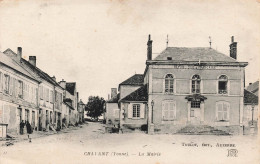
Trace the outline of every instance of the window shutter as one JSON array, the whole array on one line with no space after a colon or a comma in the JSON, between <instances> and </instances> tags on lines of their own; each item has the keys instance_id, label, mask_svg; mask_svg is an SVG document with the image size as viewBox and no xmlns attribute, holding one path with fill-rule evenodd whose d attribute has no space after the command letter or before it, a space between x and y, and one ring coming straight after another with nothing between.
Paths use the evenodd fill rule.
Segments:
<instances>
[{"instance_id":1,"label":"window shutter","mask_svg":"<svg viewBox=\"0 0 260 164\"><path fill-rule=\"evenodd\" d=\"M2 88L3 84L2 86L3 82L2 73L0 71L0 91L2 91Z\"/></svg>"},{"instance_id":2,"label":"window shutter","mask_svg":"<svg viewBox=\"0 0 260 164\"><path fill-rule=\"evenodd\" d=\"M145 104L140 104L140 118L144 118L145 114Z\"/></svg>"},{"instance_id":3,"label":"window shutter","mask_svg":"<svg viewBox=\"0 0 260 164\"><path fill-rule=\"evenodd\" d=\"M132 118L133 114L133 110L132 105L130 102L128 105L128 118Z\"/></svg>"},{"instance_id":4,"label":"window shutter","mask_svg":"<svg viewBox=\"0 0 260 164\"><path fill-rule=\"evenodd\" d=\"M162 120L164 120L165 116L164 109L164 105L165 105L163 101L162 103Z\"/></svg>"},{"instance_id":5,"label":"window shutter","mask_svg":"<svg viewBox=\"0 0 260 164\"><path fill-rule=\"evenodd\" d=\"M227 120L229 120L229 115L230 109L230 105L231 104L227 103Z\"/></svg>"}]
</instances>

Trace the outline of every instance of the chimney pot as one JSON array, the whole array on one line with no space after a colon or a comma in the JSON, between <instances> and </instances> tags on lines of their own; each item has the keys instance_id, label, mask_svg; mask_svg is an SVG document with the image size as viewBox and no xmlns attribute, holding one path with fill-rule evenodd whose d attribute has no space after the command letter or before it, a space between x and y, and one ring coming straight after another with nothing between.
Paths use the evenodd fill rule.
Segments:
<instances>
[{"instance_id":1,"label":"chimney pot","mask_svg":"<svg viewBox=\"0 0 260 164\"><path fill-rule=\"evenodd\" d=\"M117 96L117 88L111 88L111 99L118 97Z\"/></svg>"},{"instance_id":2,"label":"chimney pot","mask_svg":"<svg viewBox=\"0 0 260 164\"><path fill-rule=\"evenodd\" d=\"M154 41L151 40L151 36L150 33L148 37L147 48L147 60L152 60L152 42Z\"/></svg>"},{"instance_id":3,"label":"chimney pot","mask_svg":"<svg viewBox=\"0 0 260 164\"><path fill-rule=\"evenodd\" d=\"M29 63L36 67L36 56L29 56Z\"/></svg>"},{"instance_id":4,"label":"chimney pot","mask_svg":"<svg viewBox=\"0 0 260 164\"><path fill-rule=\"evenodd\" d=\"M230 47L230 57L233 57L231 58L237 59L237 42L234 42L234 36L232 36L231 39L231 44L229 45Z\"/></svg>"},{"instance_id":5,"label":"chimney pot","mask_svg":"<svg viewBox=\"0 0 260 164\"><path fill-rule=\"evenodd\" d=\"M17 57L19 61L21 60L22 56L22 47L18 47L17 50Z\"/></svg>"}]
</instances>

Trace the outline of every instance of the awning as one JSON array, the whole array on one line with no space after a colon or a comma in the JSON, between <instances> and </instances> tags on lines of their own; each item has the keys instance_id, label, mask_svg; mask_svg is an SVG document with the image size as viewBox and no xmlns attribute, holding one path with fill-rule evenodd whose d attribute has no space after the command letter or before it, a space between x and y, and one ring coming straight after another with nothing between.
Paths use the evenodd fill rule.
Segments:
<instances>
[{"instance_id":1,"label":"awning","mask_svg":"<svg viewBox=\"0 0 260 164\"><path fill-rule=\"evenodd\" d=\"M184 98L187 99L189 101L203 101L207 99L206 97L200 94L191 94L193 95L189 95Z\"/></svg>"}]
</instances>

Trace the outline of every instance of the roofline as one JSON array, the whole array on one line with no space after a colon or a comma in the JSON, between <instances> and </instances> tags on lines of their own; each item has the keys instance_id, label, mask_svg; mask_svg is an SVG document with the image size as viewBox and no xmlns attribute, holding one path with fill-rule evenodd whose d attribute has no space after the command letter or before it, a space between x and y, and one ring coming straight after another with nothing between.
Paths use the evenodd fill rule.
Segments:
<instances>
[{"instance_id":1,"label":"roofline","mask_svg":"<svg viewBox=\"0 0 260 164\"><path fill-rule=\"evenodd\" d=\"M146 60L146 65L167 65L171 64L170 65L174 64L183 65L192 65L200 63L200 65L205 65L222 66L237 66L244 67L248 65L248 62L235 62L219 61L192 61L176 60Z\"/></svg>"},{"instance_id":2,"label":"roofline","mask_svg":"<svg viewBox=\"0 0 260 164\"><path fill-rule=\"evenodd\" d=\"M28 78L30 78L32 80L36 81L37 83L41 83L41 81L38 81L38 80L31 77L17 70L6 64L2 62L0 62L0 63L13 70L16 72L17 72Z\"/></svg>"}]
</instances>

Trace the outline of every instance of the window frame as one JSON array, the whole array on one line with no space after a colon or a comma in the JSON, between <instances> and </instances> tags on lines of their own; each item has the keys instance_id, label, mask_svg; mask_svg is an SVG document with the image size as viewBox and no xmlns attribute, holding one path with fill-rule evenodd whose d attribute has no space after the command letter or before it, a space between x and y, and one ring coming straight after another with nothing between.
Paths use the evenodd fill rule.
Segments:
<instances>
[{"instance_id":1,"label":"window frame","mask_svg":"<svg viewBox=\"0 0 260 164\"><path fill-rule=\"evenodd\" d=\"M162 103L162 121L172 121L176 120L177 117L176 112L177 111L176 106L176 101L168 100L164 100ZM173 108L171 111L170 106L171 102L173 104ZM171 119L170 114L171 116L170 112L173 112L173 116ZM166 114L165 116L166 110L168 114L167 113L167 117ZM167 105L167 109L166 108Z\"/></svg>"},{"instance_id":2,"label":"window frame","mask_svg":"<svg viewBox=\"0 0 260 164\"><path fill-rule=\"evenodd\" d=\"M192 76L191 81L191 93L196 94L200 94L201 92L201 79L200 75L196 74Z\"/></svg>"},{"instance_id":3,"label":"window frame","mask_svg":"<svg viewBox=\"0 0 260 164\"><path fill-rule=\"evenodd\" d=\"M169 94L174 94L175 90L174 85L175 87L174 82L175 84L174 75L170 73L169 73L165 75L164 80L164 93ZM167 77L170 76L172 77Z\"/></svg>"},{"instance_id":4,"label":"window frame","mask_svg":"<svg viewBox=\"0 0 260 164\"><path fill-rule=\"evenodd\" d=\"M228 81L229 81L227 76L225 75L220 75L218 78L218 92L216 93L221 94L228 94ZM225 89L221 89L220 91L220 82L225 83ZM223 77L225 78L222 78Z\"/></svg>"},{"instance_id":5,"label":"window frame","mask_svg":"<svg viewBox=\"0 0 260 164\"><path fill-rule=\"evenodd\" d=\"M230 118L229 119L230 107L230 103L225 101L218 101L216 104L216 120L219 122L229 122ZM224 111L224 105L226 105L226 111ZM222 108L221 109L220 111L219 106L220 104ZM224 118L225 116L224 114L226 113L226 118ZM218 114L222 113L221 114L221 115Z\"/></svg>"},{"instance_id":6,"label":"window frame","mask_svg":"<svg viewBox=\"0 0 260 164\"><path fill-rule=\"evenodd\" d=\"M132 107L132 118L135 119L140 119L140 115L141 105L139 104L133 104Z\"/></svg>"},{"instance_id":7,"label":"window frame","mask_svg":"<svg viewBox=\"0 0 260 164\"><path fill-rule=\"evenodd\" d=\"M9 94L10 84L10 76L8 74L4 74L4 88L3 89L5 94Z\"/></svg>"}]
</instances>

